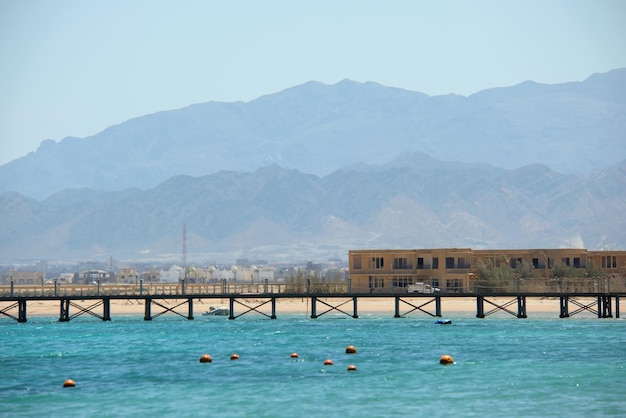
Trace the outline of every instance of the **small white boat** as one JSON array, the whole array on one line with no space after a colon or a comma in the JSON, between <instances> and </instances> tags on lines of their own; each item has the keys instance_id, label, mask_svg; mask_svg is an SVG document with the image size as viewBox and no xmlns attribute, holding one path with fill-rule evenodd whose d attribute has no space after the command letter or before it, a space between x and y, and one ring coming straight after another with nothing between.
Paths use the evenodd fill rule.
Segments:
<instances>
[{"instance_id":1,"label":"small white boat","mask_svg":"<svg viewBox=\"0 0 626 418\"><path fill-rule=\"evenodd\" d=\"M203 312L202 316L228 316L230 313L229 309L225 307L215 307L211 306L208 311Z\"/></svg>"}]
</instances>

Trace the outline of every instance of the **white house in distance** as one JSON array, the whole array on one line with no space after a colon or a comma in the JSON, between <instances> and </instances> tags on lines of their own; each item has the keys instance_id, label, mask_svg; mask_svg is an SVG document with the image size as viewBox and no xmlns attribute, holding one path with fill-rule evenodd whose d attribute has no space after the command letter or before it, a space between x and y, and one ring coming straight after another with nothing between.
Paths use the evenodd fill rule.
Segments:
<instances>
[{"instance_id":1,"label":"white house in distance","mask_svg":"<svg viewBox=\"0 0 626 418\"><path fill-rule=\"evenodd\" d=\"M206 269L202 269L194 267L188 268L187 277L191 282L201 283L218 282L225 280L229 282L234 281L238 282L261 283L266 280L273 282L275 278L275 268L270 266L258 266L234 266L226 267L210 266ZM159 271L160 283L177 283L186 276L184 270L181 266L174 265L168 269Z\"/></svg>"},{"instance_id":2,"label":"white house in distance","mask_svg":"<svg viewBox=\"0 0 626 418\"><path fill-rule=\"evenodd\" d=\"M184 274L184 270L181 266L174 265L166 270L159 270L160 283L176 283L183 278Z\"/></svg>"},{"instance_id":3,"label":"white house in distance","mask_svg":"<svg viewBox=\"0 0 626 418\"><path fill-rule=\"evenodd\" d=\"M253 265L251 266L233 266L229 268L219 269L215 267L209 268L212 280L220 281L225 279L228 281L246 282L255 283L263 283L266 279L271 282L275 279L275 271L274 267L268 266L260 266L258 267Z\"/></svg>"}]
</instances>

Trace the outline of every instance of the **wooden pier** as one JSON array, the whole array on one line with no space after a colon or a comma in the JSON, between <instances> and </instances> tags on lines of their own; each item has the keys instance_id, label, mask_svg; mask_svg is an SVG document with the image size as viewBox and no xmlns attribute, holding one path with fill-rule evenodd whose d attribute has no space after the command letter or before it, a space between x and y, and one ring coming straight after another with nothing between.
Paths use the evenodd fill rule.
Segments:
<instances>
[{"instance_id":1,"label":"wooden pier","mask_svg":"<svg viewBox=\"0 0 626 418\"><path fill-rule=\"evenodd\" d=\"M390 310L395 318L402 318L414 313L421 313L433 317L442 317L442 300L453 298L476 298L476 318L484 318L497 312L504 312L518 318L528 318L526 298L559 298L559 312L554 312L561 318L568 318L583 312L589 312L600 318L620 318L620 293L499 293L487 294L465 293L412 294L404 293L286 293L284 286L270 286L266 283L260 287L251 288L247 285L231 288L222 286L210 289L179 286L167 292L142 287L98 286L83 286L78 289L61 289L22 288L0 289L0 317L10 318L18 322L27 322L28 302L54 301L59 303L59 321L67 322L82 315L90 315L104 321L111 321L111 300L125 300L144 305L144 320L150 321L166 314L177 315L188 320L194 320L194 302L199 302L229 299L228 319L233 320L247 314L254 313L273 319L277 318L277 301L283 299L306 299L310 304L310 318L318 318L328 313L338 313L358 319L358 301L372 298L393 300ZM495 300L511 298L504 303ZM486 304L491 309L485 310ZM575 308L570 310L572 304Z\"/></svg>"}]
</instances>

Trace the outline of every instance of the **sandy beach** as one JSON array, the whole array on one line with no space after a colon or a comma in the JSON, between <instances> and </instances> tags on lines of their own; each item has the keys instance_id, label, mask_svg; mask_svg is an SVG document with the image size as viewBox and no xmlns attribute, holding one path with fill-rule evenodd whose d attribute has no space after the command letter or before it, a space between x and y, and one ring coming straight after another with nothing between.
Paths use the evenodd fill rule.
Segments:
<instances>
[{"instance_id":1,"label":"sandy beach","mask_svg":"<svg viewBox=\"0 0 626 418\"><path fill-rule=\"evenodd\" d=\"M362 297L357 300L357 315L394 313L394 298L374 298ZM472 297L455 298L443 296L441 300L442 315L461 314L476 314L476 299ZM276 315L287 314L311 315L311 298L286 299L278 298L276 302ZM526 309L529 316L535 313L559 314L559 298L540 298L526 297ZM118 315L131 315L144 316L145 309L143 301L121 299L123 300L111 300L111 317ZM318 298L316 308L318 315L335 307L334 313L346 312L352 314L353 303L351 298L330 298ZM40 301L32 300L27 302L27 316L55 316L60 314L60 301ZM272 312L268 298L252 298L246 299L237 299L234 308L236 315L253 308L268 315ZM171 309L184 315L188 314L186 300L167 300L154 298L152 309L152 315ZM422 308L430 313L435 311L434 299L402 297L399 310L404 313L426 303ZM194 316L199 316L211 306L229 307L229 298L221 299L194 299ZM487 297L484 304L485 312L491 311L497 305L502 306L512 301L512 298L493 298ZM98 302L93 300L77 301L72 302L85 309ZM517 303L513 303L506 308L512 312L517 312ZM0 301L0 310L6 309L12 303ZM72 305L69 310L73 315L81 310ZM96 306L93 311L98 314L102 314L102 306ZM7 312L17 315L17 307ZM427 315L421 312L414 312L410 315ZM175 315L169 311L165 315ZM254 310L252 314L259 315Z\"/></svg>"}]
</instances>

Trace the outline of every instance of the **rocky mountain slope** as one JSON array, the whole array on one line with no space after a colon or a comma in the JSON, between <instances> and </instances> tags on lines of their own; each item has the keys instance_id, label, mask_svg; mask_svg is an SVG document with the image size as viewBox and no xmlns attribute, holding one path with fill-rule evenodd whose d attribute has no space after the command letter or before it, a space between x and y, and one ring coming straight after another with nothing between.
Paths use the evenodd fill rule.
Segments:
<instances>
[{"instance_id":1,"label":"rocky mountain slope","mask_svg":"<svg viewBox=\"0 0 626 418\"><path fill-rule=\"evenodd\" d=\"M626 248L626 161L586 175L560 174L539 163L516 169L504 169L485 164L443 162L416 152L383 165L354 165L321 177L272 165L250 172L223 171L205 176L175 176L153 188L105 192L86 189L67 189L40 201L14 192L0 193L0 251L3 261L30 258L92 259L113 257L123 259L180 259L182 248L182 228L186 225L188 257L214 261L220 257L254 256L275 260L344 257L349 249L368 248L456 247L491 248L545 248L549 247Z\"/></svg>"}]
</instances>

